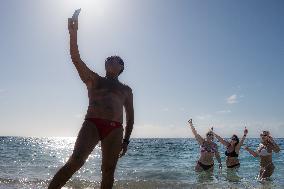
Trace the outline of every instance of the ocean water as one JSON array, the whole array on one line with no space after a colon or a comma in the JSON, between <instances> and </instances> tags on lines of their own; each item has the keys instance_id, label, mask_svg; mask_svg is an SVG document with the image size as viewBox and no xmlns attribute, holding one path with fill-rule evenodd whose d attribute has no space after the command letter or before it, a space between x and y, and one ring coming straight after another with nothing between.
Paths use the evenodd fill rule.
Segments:
<instances>
[{"instance_id":1,"label":"ocean water","mask_svg":"<svg viewBox=\"0 0 284 189\"><path fill-rule=\"evenodd\" d=\"M259 168L259 160L250 156L246 151L241 150L240 156L241 166L238 171L230 171L225 168L225 157L224 153L225 149L218 143L223 163L223 170L219 171L216 166L213 175L208 173L196 173L194 170L195 163L199 156L199 147L197 143L194 139L132 139L129 148L127 155L120 159L118 163L115 178L114 188L156 189L161 188L169 189L172 188L270 188L284 188L284 139L275 139L281 148L281 152L273 155L273 158L276 169L273 175L269 180L263 182L257 181L257 176ZM76 138L42 138L20 137L0 137L0 189L37 189L46 188L50 180L59 168L65 163L72 152L74 143ZM74 175L64 188L72 189L99 188L99 184L101 176L100 168L101 164L101 155L99 144L94 150L83 167ZM258 147L259 139L247 139L245 143L254 148Z\"/></svg>"}]
</instances>

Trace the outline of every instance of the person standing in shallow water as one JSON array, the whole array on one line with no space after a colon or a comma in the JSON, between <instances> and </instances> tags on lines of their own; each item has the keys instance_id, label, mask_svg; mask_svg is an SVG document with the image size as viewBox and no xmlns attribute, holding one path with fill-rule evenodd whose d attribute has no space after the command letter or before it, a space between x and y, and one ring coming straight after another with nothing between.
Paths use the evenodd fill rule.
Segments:
<instances>
[{"instance_id":1,"label":"person standing in shallow water","mask_svg":"<svg viewBox=\"0 0 284 189\"><path fill-rule=\"evenodd\" d=\"M196 164L195 169L197 172L206 171L213 171L214 169L214 156L215 156L219 164L219 168L221 169L222 167L220 155L218 151L218 149L217 144L213 142L214 138L212 131L207 132L206 137L204 140L197 132L194 127L192 123L192 119L191 118L188 122L191 129L194 135L200 146L200 157Z\"/></svg>"},{"instance_id":2,"label":"person standing in shallow water","mask_svg":"<svg viewBox=\"0 0 284 189\"><path fill-rule=\"evenodd\" d=\"M272 161L272 153L274 152L278 153L280 152L280 148L279 147L271 136L269 131L264 131L260 134L261 142L257 150L255 151L246 146L245 148L252 156L261 158L260 159L260 164L259 179L262 180L269 177L273 174L275 167Z\"/></svg>"},{"instance_id":3,"label":"person standing in shallow water","mask_svg":"<svg viewBox=\"0 0 284 189\"><path fill-rule=\"evenodd\" d=\"M70 52L72 61L78 72L81 79L85 84L88 90L89 104L86 116L77 138L73 152L66 164L57 172L51 181L48 188L51 189L58 189L64 186L67 181L71 178L74 173L82 167L89 155L98 143L101 140L102 160L101 168L102 174L101 189L111 189L113 185L115 168L119 157L123 156L126 152L134 122L133 94L131 88L121 83L118 79L118 77L124 69L124 62L120 57L116 56L108 57L105 62L106 76L102 77L88 68L85 63L81 60L77 44L78 19L68 18L68 26L70 37ZM124 138L123 137L123 107L125 108L126 116L126 124Z\"/></svg>"},{"instance_id":4,"label":"person standing in shallow water","mask_svg":"<svg viewBox=\"0 0 284 189\"><path fill-rule=\"evenodd\" d=\"M238 158L240 149L243 144L248 132L249 131L245 128L243 137L242 138L240 142L239 139L237 135L234 135L232 136L230 141L227 141L225 140L214 132L212 128L212 131L213 133L220 143L227 147L227 151L226 149L225 154L227 156L226 161L227 168L238 168L240 167L240 163Z\"/></svg>"}]
</instances>

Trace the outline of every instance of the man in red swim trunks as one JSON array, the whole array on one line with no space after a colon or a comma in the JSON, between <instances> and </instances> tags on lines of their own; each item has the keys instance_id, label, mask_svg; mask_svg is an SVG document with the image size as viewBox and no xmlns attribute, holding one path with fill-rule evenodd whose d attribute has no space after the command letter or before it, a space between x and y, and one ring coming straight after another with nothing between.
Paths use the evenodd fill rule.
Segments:
<instances>
[{"instance_id":1,"label":"man in red swim trunks","mask_svg":"<svg viewBox=\"0 0 284 189\"><path fill-rule=\"evenodd\" d=\"M63 187L73 174L82 167L89 155L100 140L101 141L102 157L102 174L101 189L111 189L113 185L115 168L119 157L124 155L126 153L129 140L133 128L134 120L133 96L131 88L119 82L118 77L122 72L124 68L124 62L120 57L116 56L108 57L105 62L106 76L102 77L88 68L85 63L81 60L77 44L77 40L78 20L70 18L68 20L68 26L70 37L70 52L72 61L76 68L82 81L86 84L88 92L89 101L89 105L85 120L78 135L73 152L66 164L58 171L50 182L49 189L57 189ZM122 125L123 121L123 107L125 108L126 116L126 124L124 138L123 137L123 129Z\"/></svg>"}]
</instances>

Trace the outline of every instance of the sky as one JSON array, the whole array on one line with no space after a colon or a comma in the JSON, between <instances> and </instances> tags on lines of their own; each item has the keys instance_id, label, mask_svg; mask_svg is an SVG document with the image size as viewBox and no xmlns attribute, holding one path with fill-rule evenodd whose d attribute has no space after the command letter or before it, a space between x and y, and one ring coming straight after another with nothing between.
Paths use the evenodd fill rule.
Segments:
<instances>
[{"instance_id":1,"label":"sky","mask_svg":"<svg viewBox=\"0 0 284 189\"><path fill-rule=\"evenodd\" d=\"M216 133L227 138L233 134L242 135L244 127L248 128L250 137L258 137L261 130L270 130L273 137L284 137L284 25L284 1L280 0L241 0L237 1L183 0L176 1L168 0L76 0L10 0L0 2L1 30L0 28L0 136L34 136L38 137L49 136L76 136L82 124L88 105L87 90L77 73L71 61L69 53L69 38L67 26L67 18L72 16L74 9L82 8L79 18L78 43L81 56L85 63L94 71L105 76L104 61L106 57L117 54L122 57L125 63L125 70L119 78L133 89L134 96L135 122L132 137L154 138L159 137L166 138L193 137L187 123L188 118L192 118L198 132L203 137L212 125Z\"/></svg>"}]
</instances>

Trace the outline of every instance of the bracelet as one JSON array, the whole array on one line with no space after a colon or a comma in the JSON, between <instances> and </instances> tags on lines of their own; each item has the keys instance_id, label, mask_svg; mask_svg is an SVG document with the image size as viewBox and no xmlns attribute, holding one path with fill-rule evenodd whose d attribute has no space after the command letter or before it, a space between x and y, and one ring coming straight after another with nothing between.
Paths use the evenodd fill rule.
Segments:
<instances>
[{"instance_id":1,"label":"bracelet","mask_svg":"<svg viewBox=\"0 0 284 189\"><path fill-rule=\"evenodd\" d=\"M127 145L131 142L129 140L125 139L123 139L123 143L126 143Z\"/></svg>"}]
</instances>

